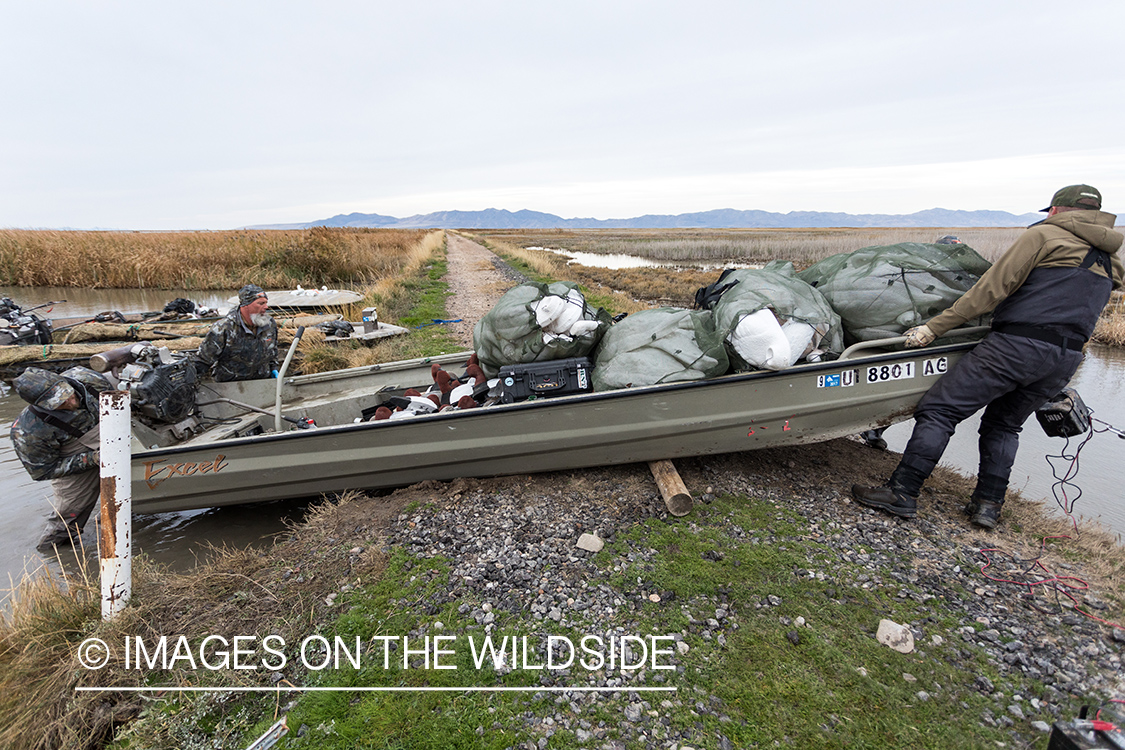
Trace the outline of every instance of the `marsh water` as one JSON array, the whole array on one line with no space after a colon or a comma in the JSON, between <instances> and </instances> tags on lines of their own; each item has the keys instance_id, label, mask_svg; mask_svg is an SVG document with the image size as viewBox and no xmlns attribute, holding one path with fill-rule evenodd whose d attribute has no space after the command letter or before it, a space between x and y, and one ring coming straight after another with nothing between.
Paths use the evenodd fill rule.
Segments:
<instances>
[{"instance_id":1,"label":"marsh water","mask_svg":"<svg viewBox=\"0 0 1125 750\"><path fill-rule=\"evenodd\" d=\"M553 253L567 258L568 265L573 263L590 267L613 269L646 268L668 267L675 268L693 268L701 270L712 270L726 268L757 268L761 266L732 262L717 264L713 262L694 262L682 260L670 261L661 261L636 255L607 253L595 253L544 247L533 246L526 249Z\"/></svg>"},{"instance_id":2,"label":"marsh water","mask_svg":"<svg viewBox=\"0 0 1125 750\"><path fill-rule=\"evenodd\" d=\"M310 501L306 499L226 508L137 516L134 521L135 549L174 569L186 569L207 557L210 546L243 546L269 543L272 536L282 531L289 520L302 518ZM0 492L5 512L0 518L0 570L17 582L25 571L37 570L45 563L35 550L51 492L49 483L32 481L15 456L7 432L25 404L5 386L0 388ZM107 310L134 312L162 309L166 301L183 296L205 306L224 308L230 292L197 293L180 290L91 290L0 287L0 296L9 296L26 308L52 300L68 300L55 305L49 317L88 316ZM1082 448L1075 484L1083 490L1074 510L1078 515L1096 520L1125 537L1125 493L1122 489L1120 465L1125 464L1125 441L1105 431L1096 435ZM1100 420L1125 429L1125 350L1091 346L1072 383ZM1032 418L1024 430L1011 484L1032 499L1044 499L1051 508L1053 476L1044 456L1063 452L1065 440L1046 437ZM976 419L961 424L942 462L968 474L976 473ZM910 433L910 422L890 428L885 435L892 450L902 450ZM90 521L83 536L83 544L96 557L95 525ZM1072 439L1068 446L1072 454L1079 441Z\"/></svg>"}]
</instances>

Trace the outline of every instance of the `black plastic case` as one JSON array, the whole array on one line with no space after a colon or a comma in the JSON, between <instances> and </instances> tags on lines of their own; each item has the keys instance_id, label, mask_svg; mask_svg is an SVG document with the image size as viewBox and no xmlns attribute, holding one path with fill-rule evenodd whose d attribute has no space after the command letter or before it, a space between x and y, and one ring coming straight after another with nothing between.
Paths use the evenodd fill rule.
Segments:
<instances>
[{"instance_id":1,"label":"black plastic case","mask_svg":"<svg viewBox=\"0 0 1125 750\"><path fill-rule=\"evenodd\" d=\"M526 399L567 395L592 391L591 371L592 367L588 358L582 357L506 366L501 367L499 374L500 400L505 403Z\"/></svg>"}]
</instances>

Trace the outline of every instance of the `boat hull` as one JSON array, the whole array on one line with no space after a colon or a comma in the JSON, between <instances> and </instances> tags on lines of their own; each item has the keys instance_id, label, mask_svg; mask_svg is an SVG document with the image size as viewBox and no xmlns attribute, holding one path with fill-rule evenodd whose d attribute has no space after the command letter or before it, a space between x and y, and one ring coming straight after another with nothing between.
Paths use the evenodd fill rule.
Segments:
<instances>
[{"instance_id":1,"label":"boat hull","mask_svg":"<svg viewBox=\"0 0 1125 750\"><path fill-rule=\"evenodd\" d=\"M823 441L906 420L925 391L970 348L971 344L865 356L852 360L804 365L777 372L755 372L699 381L570 396L437 414L400 421L369 422L220 440L196 439L184 445L133 454L133 499L135 512L162 512L412 484L420 481L530 473L723 453ZM340 412L372 405L377 392L425 385L429 380L430 359L408 366L375 368L341 377L307 376L286 381L284 413L291 416L313 415L330 406ZM256 383L238 383L240 399L265 402L264 392L255 396Z\"/></svg>"}]
</instances>

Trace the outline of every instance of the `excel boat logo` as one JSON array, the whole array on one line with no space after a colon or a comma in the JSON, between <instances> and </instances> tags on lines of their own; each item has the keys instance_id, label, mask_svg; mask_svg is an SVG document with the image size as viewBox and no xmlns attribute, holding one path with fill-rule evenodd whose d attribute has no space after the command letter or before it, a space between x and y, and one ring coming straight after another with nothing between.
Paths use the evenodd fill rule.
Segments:
<instances>
[{"instance_id":1,"label":"excel boat logo","mask_svg":"<svg viewBox=\"0 0 1125 750\"><path fill-rule=\"evenodd\" d=\"M145 462L145 481L150 489L154 489L163 482L173 477L183 477L208 473L217 473L228 466L225 455L219 454L214 460L197 463L193 462L171 463L161 460Z\"/></svg>"}]
</instances>

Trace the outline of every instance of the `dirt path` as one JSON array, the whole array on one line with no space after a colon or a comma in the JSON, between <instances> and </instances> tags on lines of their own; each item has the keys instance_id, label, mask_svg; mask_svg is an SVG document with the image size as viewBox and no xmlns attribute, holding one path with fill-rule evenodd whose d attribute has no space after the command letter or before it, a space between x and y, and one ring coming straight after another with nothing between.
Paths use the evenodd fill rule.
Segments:
<instances>
[{"instance_id":1,"label":"dirt path","mask_svg":"<svg viewBox=\"0 0 1125 750\"><path fill-rule=\"evenodd\" d=\"M519 281L498 269L504 265L493 253L483 246L453 232L446 232L448 272L445 279L449 286L450 295L447 301L447 313L451 319L459 319L463 322L449 324L449 329L464 346L471 347L473 327L480 317L490 310L504 293Z\"/></svg>"}]
</instances>

